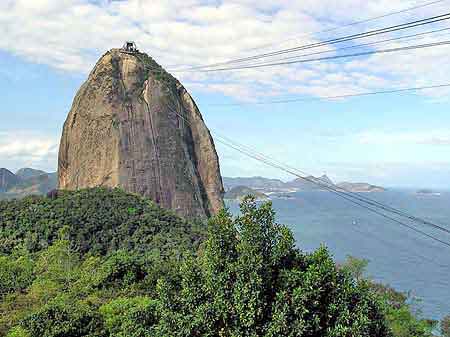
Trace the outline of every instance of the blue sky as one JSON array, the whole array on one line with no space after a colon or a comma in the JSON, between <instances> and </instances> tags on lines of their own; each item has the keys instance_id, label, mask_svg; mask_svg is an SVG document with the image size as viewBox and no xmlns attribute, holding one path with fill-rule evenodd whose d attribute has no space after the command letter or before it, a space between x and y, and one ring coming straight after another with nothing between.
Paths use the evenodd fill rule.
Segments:
<instances>
[{"instance_id":1,"label":"blue sky","mask_svg":"<svg viewBox=\"0 0 450 337\"><path fill-rule=\"evenodd\" d=\"M107 49L120 46L123 40L130 38L137 41L141 50L147 52L163 65L211 63L241 56L244 50L253 49L243 55L259 53L270 49L253 50L272 41L290 40L270 48L284 48L303 43L305 33L408 7L422 2L416 1L364 1L350 0L341 4L330 2L328 6L308 1L301 5L292 1L280 1L276 8L265 1L231 1L224 3L191 0L182 2L177 0L167 2L125 1L118 2L71 0L58 1L42 0L33 3L7 0L0 8L0 28L5 28L7 40L0 42L0 88L2 95L0 134L0 166L15 170L26 165L51 171L56 169L58 143L62 127L76 92L95 62ZM450 69L447 47L440 50L424 51L402 55L379 56L301 66L283 67L212 75L175 73L192 94L210 128L302 170L316 175L326 173L334 180L365 181L386 186L450 188L450 121L448 92L444 90L360 97L335 101L328 100L267 105L213 106L218 103L237 102L244 103L290 97L315 97L445 83ZM294 178L217 144L224 176L248 176L259 175L287 180ZM403 15L352 29L360 31L407 21L411 16ZM423 16L441 14L442 6L420 11ZM333 22L323 21L330 11L335 15ZM344 9L350 5L361 10L350 13ZM307 42L316 41L324 36L309 36ZM344 30L333 32L337 36L353 32ZM47 14L49 20L38 19Z\"/></svg>"}]
</instances>

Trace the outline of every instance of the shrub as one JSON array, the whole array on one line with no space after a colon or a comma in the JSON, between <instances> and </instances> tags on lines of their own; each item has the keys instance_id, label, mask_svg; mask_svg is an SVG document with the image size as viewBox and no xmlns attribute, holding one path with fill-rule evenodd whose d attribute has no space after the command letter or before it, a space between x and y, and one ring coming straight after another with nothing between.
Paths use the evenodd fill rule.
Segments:
<instances>
[{"instance_id":1,"label":"shrub","mask_svg":"<svg viewBox=\"0 0 450 337\"><path fill-rule=\"evenodd\" d=\"M25 250L21 249L9 256L5 255L0 255L0 298L9 293L16 291L23 291L33 282L33 262L31 256Z\"/></svg>"},{"instance_id":2,"label":"shrub","mask_svg":"<svg viewBox=\"0 0 450 337\"><path fill-rule=\"evenodd\" d=\"M147 274L144 265L143 258L133 252L129 252L122 250L120 250L110 255L103 264L100 271L101 277L99 281L99 286L124 285L129 285L143 280Z\"/></svg>"},{"instance_id":3,"label":"shrub","mask_svg":"<svg viewBox=\"0 0 450 337\"><path fill-rule=\"evenodd\" d=\"M95 309L84 303L77 301L73 301L64 297L58 297L44 306L36 312L25 318L21 323L21 327L28 332L30 337L63 337L68 336L73 337L100 336L104 336L101 317Z\"/></svg>"},{"instance_id":4,"label":"shrub","mask_svg":"<svg viewBox=\"0 0 450 337\"><path fill-rule=\"evenodd\" d=\"M133 298L118 298L100 307L100 312L104 320L106 329L110 336L121 337L150 337L154 336L154 325L158 322L155 313L156 302L147 297L135 297Z\"/></svg>"},{"instance_id":5,"label":"shrub","mask_svg":"<svg viewBox=\"0 0 450 337\"><path fill-rule=\"evenodd\" d=\"M12 328L11 330L8 334L7 337L30 337L30 334L26 330L19 326Z\"/></svg>"}]
</instances>

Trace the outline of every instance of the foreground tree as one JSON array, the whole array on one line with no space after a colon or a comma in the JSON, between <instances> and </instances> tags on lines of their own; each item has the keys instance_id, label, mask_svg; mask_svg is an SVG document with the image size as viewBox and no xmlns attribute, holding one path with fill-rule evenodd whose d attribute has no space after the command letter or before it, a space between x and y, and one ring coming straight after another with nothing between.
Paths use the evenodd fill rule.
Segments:
<instances>
[{"instance_id":1,"label":"foreground tree","mask_svg":"<svg viewBox=\"0 0 450 337\"><path fill-rule=\"evenodd\" d=\"M253 199L247 198L241 205L241 216L233 220L230 214L224 211L210 221L208 239L200 256L196 259L189 260L182 266L180 283L160 281L158 286L160 319L158 329L161 336L274 336L372 336L381 337L390 335L380 304L367 283L355 281L347 272L338 270L326 249L322 247L312 254L304 254L294 247L294 239L288 229L275 223L274 213L269 202L258 207Z\"/></svg>"},{"instance_id":2,"label":"foreground tree","mask_svg":"<svg viewBox=\"0 0 450 337\"><path fill-rule=\"evenodd\" d=\"M444 317L441 322L441 332L444 337L450 337L450 315L449 315L445 317Z\"/></svg>"},{"instance_id":3,"label":"foreground tree","mask_svg":"<svg viewBox=\"0 0 450 337\"><path fill-rule=\"evenodd\" d=\"M346 262L340 266L340 269L347 272L356 280L368 284L371 289L381 298L383 305L387 323L390 329L395 337L434 337L432 332L437 323L436 321L422 318L420 316L420 310L413 310L418 303L417 299L411 297L410 293L399 292L387 285L381 284L364 277L369 260L359 259L348 255Z\"/></svg>"}]
</instances>

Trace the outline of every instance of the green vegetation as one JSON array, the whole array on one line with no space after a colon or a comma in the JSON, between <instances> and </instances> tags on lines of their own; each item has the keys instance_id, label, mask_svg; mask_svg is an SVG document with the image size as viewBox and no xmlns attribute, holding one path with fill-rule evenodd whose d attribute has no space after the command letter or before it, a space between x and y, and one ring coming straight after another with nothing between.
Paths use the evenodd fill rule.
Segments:
<instances>
[{"instance_id":1,"label":"green vegetation","mask_svg":"<svg viewBox=\"0 0 450 337\"><path fill-rule=\"evenodd\" d=\"M441 332L444 337L450 337L450 315L445 317L444 317L441 322Z\"/></svg>"},{"instance_id":2,"label":"green vegetation","mask_svg":"<svg viewBox=\"0 0 450 337\"><path fill-rule=\"evenodd\" d=\"M349 256L344 264L340 268L351 276L360 283L365 283L380 298L383 305L383 309L387 323L395 337L430 337L434 336L432 333L433 328L437 325L436 321L420 318L419 313L413 314L416 301L407 293L399 292L389 286L377 283L369 279L364 277L365 271L369 261Z\"/></svg>"},{"instance_id":3,"label":"green vegetation","mask_svg":"<svg viewBox=\"0 0 450 337\"><path fill-rule=\"evenodd\" d=\"M0 203L1 252L0 257L0 335L30 337L96 336L100 337L239 336L377 336L398 336L427 336L429 324L412 316L406 297L389 288L377 285L362 276L366 262L351 258L344 266L336 266L325 247L307 255L295 248L292 234L286 227L276 224L270 202L258 207L253 198L245 199L241 206L242 216L234 218L225 210L210 220L207 228L184 221L168 211L162 210L148 200L119 190L93 189L74 192L60 192L56 198L34 197Z\"/></svg>"},{"instance_id":4,"label":"green vegetation","mask_svg":"<svg viewBox=\"0 0 450 337\"><path fill-rule=\"evenodd\" d=\"M171 211L161 209L154 203L137 195L130 195L119 189L110 190L103 188L70 192L58 192L58 197L54 199L33 196L18 200L0 202L0 253L10 254L14 247L22 245L32 253L45 249L57 239L60 231L64 230L65 234L75 250L81 254L87 253L104 255L121 249L158 254L172 253L179 256L184 249L195 250L205 233L199 225L190 223L178 217Z\"/></svg>"}]
</instances>

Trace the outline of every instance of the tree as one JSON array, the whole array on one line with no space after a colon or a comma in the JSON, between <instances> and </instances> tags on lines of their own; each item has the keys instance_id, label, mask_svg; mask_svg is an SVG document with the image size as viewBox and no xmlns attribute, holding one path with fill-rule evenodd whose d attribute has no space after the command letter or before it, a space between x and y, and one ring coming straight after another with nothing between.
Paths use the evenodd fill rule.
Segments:
<instances>
[{"instance_id":1,"label":"tree","mask_svg":"<svg viewBox=\"0 0 450 337\"><path fill-rule=\"evenodd\" d=\"M132 298L119 298L111 301L105 305L101 306L99 310L103 317L107 331L110 336L121 337L150 337L154 336L153 326L156 324L156 317L155 312L156 302L147 297L134 297Z\"/></svg>"},{"instance_id":2,"label":"tree","mask_svg":"<svg viewBox=\"0 0 450 337\"><path fill-rule=\"evenodd\" d=\"M340 266L342 270L344 270L348 272L356 281L360 281L364 278L364 274L366 271L367 265L368 267L369 260L365 259L361 259L348 255L346 260L344 264Z\"/></svg>"},{"instance_id":3,"label":"tree","mask_svg":"<svg viewBox=\"0 0 450 337\"><path fill-rule=\"evenodd\" d=\"M11 337L114 337L185 337L189 336L232 337L317 337L389 336L402 337L430 337L434 322L422 319L412 313L409 295L364 278L367 261L352 258L338 268L326 248L322 247L311 253L304 253L297 249L291 231L275 222L275 215L270 203L258 204L251 198L245 199L241 206L241 216L233 217L225 210L209 221L207 238L195 252L199 238L193 234L191 225L176 227L184 221L176 220L172 229L163 229L166 215L139 210L148 206L144 200L130 202L122 193L93 190L72 193L90 196L87 201L62 195L51 202L75 201L76 209L66 212L70 217L69 226L63 225L63 211L56 205L53 210L61 212L56 228L60 233L58 238L47 241L50 232L39 233L44 240L37 240L27 232L33 213L39 214L40 223L51 225L54 214L44 205L49 201L38 199L38 206L30 201L7 204L5 210L9 228L19 228L26 247L46 247L39 250L9 249L0 255L0 335ZM133 207L119 211L103 224L97 222L97 216L89 221L89 228L94 229L89 239L73 237L74 228L80 228L84 208L91 209L90 201L104 196ZM3 233L13 242L17 236L12 229ZM14 210L17 205L27 216L17 218ZM112 236L116 243L111 244L103 240ZM102 248L91 250L91 244ZM47 222L42 209L47 209ZM123 222L131 225L122 228ZM22 228L21 220L27 225Z\"/></svg>"},{"instance_id":4,"label":"tree","mask_svg":"<svg viewBox=\"0 0 450 337\"><path fill-rule=\"evenodd\" d=\"M33 261L29 253L25 249L19 248L14 251L12 255L0 255L0 299L7 294L16 291L22 291L28 287L33 281Z\"/></svg>"},{"instance_id":5,"label":"tree","mask_svg":"<svg viewBox=\"0 0 450 337\"><path fill-rule=\"evenodd\" d=\"M432 330L436 325L435 321L420 318L418 313L414 314L412 308L412 304L416 302L411 298L409 293L400 292L389 286L372 281L363 277L367 266L368 260L360 259L350 256L348 256L346 261L340 267L341 270L348 273L358 283L365 284L375 293L379 296L384 308L387 323L395 337L433 337Z\"/></svg>"},{"instance_id":6,"label":"tree","mask_svg":"<svg viewBox=\"0 0 450 337\"><path fill-rule=\"evenodd\" d=\"M450 337L450 315L449 315L445 317L444 317L441 322L441 332L444 337Z\"/></svg>"},{"instance_id":7,"label":"tree","mask_svg":"<svg viewBox=\"0 0 450 337\"><path fill-rule=\"evenodd\" d=\"M346 273L337 269L327 250L323 247L311 254L304 254L295 248L292 233L285 227L275 223L273 211L270 202L258 207L253 198L246 198L241 205L241 216L234 219L225 210L210 221L208 238L199 257L185 262L181 269L181 280L177 285L163 280L158 285L160 320L158 330L161 336L271 336L373 336L381 337L390 335L379 303L367 286L358 284Z\"/></svg>"},{"instance_id":8,"label":"tree","mask_svg":"<svg viewBox=\"0 0 450 337\"><path fill-rule=\"evenodd\" d=\"M88 304L81 301L73 300L66 296L59 296L51 301L35 312L27 317L21 322L21 326L26 333L31 337L60 337L64 336L79 337L100 337L105 336L102 331L102 321L98 312Z\"/></svg>"}]
</instances>

